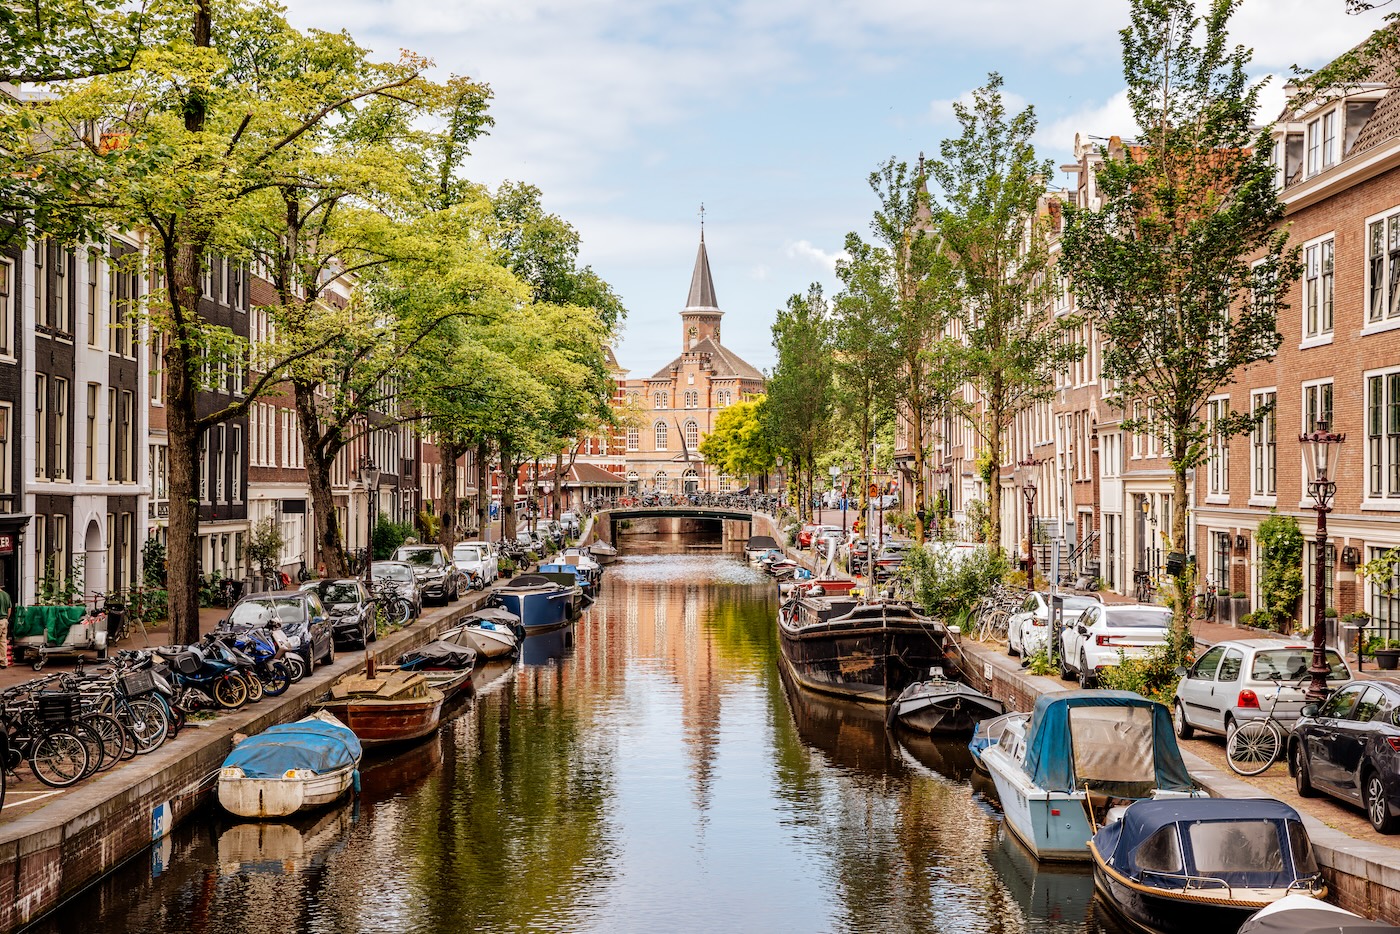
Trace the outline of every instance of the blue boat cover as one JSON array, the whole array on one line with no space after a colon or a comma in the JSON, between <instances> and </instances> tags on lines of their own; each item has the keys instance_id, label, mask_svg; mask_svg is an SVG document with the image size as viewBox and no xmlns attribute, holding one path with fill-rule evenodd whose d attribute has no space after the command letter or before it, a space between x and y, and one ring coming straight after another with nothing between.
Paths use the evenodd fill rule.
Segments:
<instances>
[{"instance_id":1,"label":"blue boat cover","mask_svg":"<svg viewBox=\"0 0 1400 934\"><path fill-rule=\"evenodd\" d=\"M1123 752L1124 766L1146 766L1127 753L1141 745L1144 751L1150 742L1154 760L1155 788L1188 793L1196 788L1188 773L1173 732L1168 708L1132 692L1095 690L1051 692L1040 696L1034 706L1027 734L1024 770L1036 786L1053 792L1070 792L1084 787L1086 779L1076 774L1076 759L1090 751L1081 749L1077 755L1072 742L1072 711L1086 708L1118 708L1123 711L1124 735L1115 738L1115 748ZM1151 736L1128 733L1133 721L1142 718L1130 716L1133 710L1147 710ZM1101 783L1106 777L1100 774L1092 779ZM1112 754L1113 748L1098 751Z\"/></svg>"},{"instance_id":2,"label":"blue boat cover","mask_svg":"<svg viewBox=\"0 0 1400 934\"><path fill-rule=\"evenodd\" d=\"M1292 807L1273 799L1186 798L1138 801L1127 807L1121 820L1104 826L1094 837L1095 848L1114 869L1127 877L1151 884L1155 878L1179 889L1179 875L1218 878L1232 885L1267 888L1283 888L1318 871L1315 865L1295 867L1293 853L1308 850L1290 843L1290 833L1306 834L1300 816ZM1153 863L1162 861L1162 848L1155 846L1142 850L1141 846L1164 827L1177 826L1177 841L1172 858L1181 861L1169 871ZM1140 865L1139 854L1151 851L1147 865Z\"/></svg>"},{"instance_id":3,"label":"blue boat cover","mask_svg":"<svg viewBox=\"0 0 1400 934\"><path fill-rule=\"evenodd\" d=\"M244 740L237 745L224 761L223 766L240 768L248 778L275 778L292 769L308 769L320 774L358 763L363 753L359 740L349 728L317 719L309 719L270 727L262 733Z\"/></svg>"}]
</instances>

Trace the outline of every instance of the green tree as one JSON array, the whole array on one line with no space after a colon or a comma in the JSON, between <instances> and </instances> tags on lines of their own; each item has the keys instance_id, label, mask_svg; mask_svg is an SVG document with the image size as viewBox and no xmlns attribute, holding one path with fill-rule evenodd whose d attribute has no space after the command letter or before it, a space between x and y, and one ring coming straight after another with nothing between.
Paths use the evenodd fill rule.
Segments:
<instances>
[{"instance_id":1,"label":"green tree","mask_svg":"<svg viewBox=\"0 0 1400 934\"><path fill-rule=\"evenodd\" d=\"M1001 94L1002 78L993 72L985 85L973 92L971 105L954 104L962 135L941 143L941 160L932 163L931 172L942 198L932 206L933 224L954 266L953 285L962 339L958 344L949 343L947 352L959 358L962 375L976 390L975 403L958 396L950 400L961 411L978 436L988 476L989 541L995 546L1001 543L1000 472L1008 457L1004 447L1017 416L1054 393L1055 374L1083 353L1083 348L1067 339L1074 320L1054 317L1049 308L1047 225L1039 210L1051 164L1037 159L1031 140L1037 126L1033 107L1009 117Z\"/></svg>"},{"instance_id":2,"label":"green tree","mask_svg":"<svg viewBox=\"0 0 1400 934\"><path fill-rule=\"evenodd\" d=\"M1207 420L1206 402L1233 382L1245 366L1272 357L1281 339L1276 324L1289 284L1301 274L1297 248L1288 248L1282 205L1275 190L1267 135L1251 126L1260 88L1247 78L1249 50L1228 46L1227 26L1239 0L1214 0L1201 18L1190 0L1133 0L1130 26L1121 32L1129 99L1144 135L1138 144L1107 151L1095 179L1103 204L1098 210L1068 205L1062 259L1081 307L1089 311L1104 341L1103 372L1116 385L1115 400L1122 407L1141 401L1154 417L1124 419L1125 430L1156 435L1169 455L1173 476L1172 548L1187 550L1187 474L1207 460L1211 440L1249 431L1265 413L1229 411ZM1177 586L1177 651L1184 651L1189 635L1184 586Z\"/></svg>"},{"instance_id":3,"label":"green tree","mask_svg":"<svg viewBox=\"0 0 1400 934\"><path fill-rule=\"evenodd\" d=\"M777 353L777 365L768 380L766 401L762 408L767 430L778 451L786 454L796 483L799 516L810 515L816 456L822 450L830 428L833 372L830 341L830 311L820 285L813 283L805 294L792 294L773 326L773 345Z\"/></svg>"},{"instance_id":4,"label":"green tree","mask_svg":"<svg viewBox=\"0 0 1400 934\"><path fill-rule=\"evenodd\" d=\"M765 477L774 467L774 453L772 439L768 432L764 409L767 401L763 395L726 406L717 416L712 431L701 440L699 450L707 462L722 473L732 477Z\"/></svg>"}]
</instances>

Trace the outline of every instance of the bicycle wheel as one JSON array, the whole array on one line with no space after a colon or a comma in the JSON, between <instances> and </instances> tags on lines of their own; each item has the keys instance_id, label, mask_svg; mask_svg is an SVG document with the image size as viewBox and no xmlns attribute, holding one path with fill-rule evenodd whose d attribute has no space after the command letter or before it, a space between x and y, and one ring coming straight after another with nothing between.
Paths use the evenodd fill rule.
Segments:
<instances>
[{"instance_id":1,"label":"bicycle wheel","mask_svg":"<svg viewBox=\"0 0 1400 934\"><path fill-rule=\"evenodd\" d=\"M134 753L134 744L126 730L116 718L106 714L95 713L84 716L83 722L97 733L101 739L103 752L102 762L97 771L106 771L122 760L131 758Z\"/></svg>"},{"instance_id":2,"label":"bicycle wheel","mask_svg":"<svg viewBox=\"0 0 1400 934\"><path fill-rule=\"evenodd\" d=\"M96 728L85 720L77 720L67 724L66 728L81 740L86 747L88 756L87 770L83 777L106 770L107 756L103 737Z\"/></svg>"},{"instance_id":3,"label":"bicycle wheel","mask_svg":"<svg viewBox=\"0 0 1400 934\"><path fill-rule=\"evenodd\" d=\"M1245 776L1258 775L1270 767L1280 756L1284 745L1282 732L1272 720L1250 720L1240 726L1228 737L1226 747L1227 761L1233 771Z\"/></svg>"},{"instance_id":4,"label":"bicycle wheel","mask_svg":"<svg viewBox=\"0 0 1400 934\"><path fill-rule=\"evenodd\" d=\"M35 741L29 760L30 769L40 782L51 787L66 788L80 781L88 772L89 760L87 747L79 737L65 730L57 730L38 737Z\"/></svg>"},{"instance_id":5,"label":"bicycle wheel","mask_svg":"<svg viewBox=\"0 0 1400 934\"><path fill-rule=\"evenodd\" d=\"M171 727L171 721L166 714L166 708L161 702L148 697L135 697L127 700L120 713L120 718L132 737L135 751L140 754L149 753L163 744Z\"/></svg>"}]
</instances>

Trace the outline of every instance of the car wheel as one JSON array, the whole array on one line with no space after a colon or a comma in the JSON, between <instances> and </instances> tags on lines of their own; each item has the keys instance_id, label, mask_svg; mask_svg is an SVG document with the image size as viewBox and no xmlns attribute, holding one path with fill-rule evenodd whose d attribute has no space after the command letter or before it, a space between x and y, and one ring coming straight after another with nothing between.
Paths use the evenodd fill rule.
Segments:
<instances>
[{"instance_id":1,"label":"car wheel","mask_svg":"<svg viewBox=\"0 0 1400 934\"><path fill-rule=\"evenodd\" d=\"M1309 766L1300 743L1295 743L1290 754L1297 793L1301 797L1307 798L1316 796L1317 792L1311 782Z\"/></svg>"},{"instance_id":2,"label":"car wheel","mask_svg":"<svg viewBox=\"0 0 1400 934\"><path fill-rule=\"evenodd\" d=\"M1195 732L1193 727L1187 722L1182 703L1178 701L1173 704L1173 725L1176 736L1181 739L1191 739Z\"/></svg>"},{"instance_id":3,"label":"car wheel","mask_svg":"<svg viewBox=\"0 0 1400 934\"><path fill-rule=\"evenodd\" d=\"M323 661L324 664L329 665L334 663L336 659L336 652L333 639L329 645Z\"/></svg>"},{"instance_id":4,"label":"car wheel","mask_svg":"<svg viewBox=\"0 0 1400 934\"><path fill-rule=\"evenodd\" d=\"M1226 745L1228 750L1230 742L1238 728L1238 727L1233 717L1227 715L1224 721Z\"/></svg>"},{"instance_id":5,"label":"car wheel","mask_svg":"<svg viewBox=\"0 0 1400 934\"><path fill-rule=\"evenodd\" d=\"M1079 661L1078 676L1078 683L1081 689L1089 689L1093 687L1097 679L1088 664L1086 655L1081 653Z\"/></svg>"},{"instance_id":6,"label":"car wheel","mask_svg":"<svg viewBox=\"0 0 1400 934\"><path fill-rule=\"evenodd\" d=\"M1074 672L1068 663L1065 655L1063 651L1059 654L1057 662L1059 673L1061 680L1069 681L1074 679Z\"/></svg>"},{"instance_id":7,"label":"car wheel","mask_svg":"<svg viewBox=\"0 0 1400 934\"><path fill-rule=\"evenodd\" d=\"M1368 768L1362 776L1363 803L1369 820L1376 831L1383 834L1392 834L1400 830L1400 819L1392 814L1383 782L1377 772Z\"/></svg>"},{"instance_id":8,"label":"car wheel","mask_svg":"<svg viewBox=\"0 0 1400 934\"><path fill-rule=\"evenodd\" d=\"M1019 649L1013 647L1012 631L1008 628L1007 643L1007 652L1008 656L1015 657L1019 655L1020 653Z\"/></svg>"}]
</instances>

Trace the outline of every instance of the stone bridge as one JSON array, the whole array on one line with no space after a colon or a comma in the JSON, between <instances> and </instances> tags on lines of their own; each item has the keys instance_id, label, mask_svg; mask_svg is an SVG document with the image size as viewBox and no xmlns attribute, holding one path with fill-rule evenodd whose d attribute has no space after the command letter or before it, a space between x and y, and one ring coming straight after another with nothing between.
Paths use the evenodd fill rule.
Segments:
<instances>
[{"instance_id":1,"label":"stone bridge","mask_svg":"<svg viewBox=\"0 0 1400 934\"><path fill-rule=\"evenodd\" d=\"M661 506L621 506L598 511L593 518L595 538L615 544L618 523L624 520L659 519L680 519L711 520L721 522L727 535L737 535L746 538L754 533L754 522L760 519L767 520L766 516L736 507L693 506L686 504Z\"/></svg>"}]
</instances>

